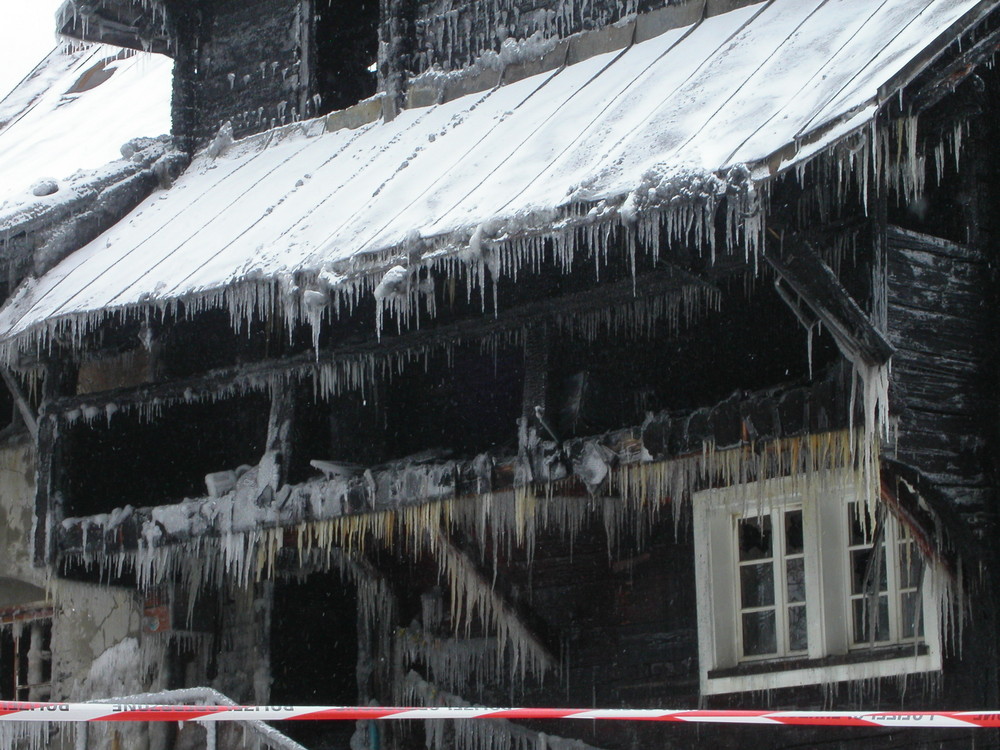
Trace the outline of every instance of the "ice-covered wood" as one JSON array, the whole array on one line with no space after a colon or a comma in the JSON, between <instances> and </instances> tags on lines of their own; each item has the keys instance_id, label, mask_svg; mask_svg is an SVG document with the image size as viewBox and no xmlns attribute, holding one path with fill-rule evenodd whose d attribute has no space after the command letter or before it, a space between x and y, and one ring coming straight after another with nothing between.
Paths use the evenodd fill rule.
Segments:
<instances>
[{"instance_id":1,"label":"ice-covered wood","mask_svg":"<svg viewBox=\"0 0 1000 750\"><path fill-rule=\"evenodd\" d=\"M840 345L872 366L884 365L893 354L893 347L839 281L836 275L808 243L798 238L790 237L781 240L782 252L765 254L765 258L783 281L787 283L821 323L832 333Z\"/></svg>"},{"instance_id":2,"label":"ice-covered wood","mask_svg":"<svg viewBox=\"0 0 1000 750\"><path fill-rule=\"evenodd\" d=\"M897 438L889 455L919 471L955 502L962 512L973 515L986 509L992 481L986 468L994 393L991 344L996 320L985 301L993 276L988 258L982 251L916 232L890 228L886 263L890 341L895 345L891 382L894 411L898 415Z\"/></svg>"}]
</instances>

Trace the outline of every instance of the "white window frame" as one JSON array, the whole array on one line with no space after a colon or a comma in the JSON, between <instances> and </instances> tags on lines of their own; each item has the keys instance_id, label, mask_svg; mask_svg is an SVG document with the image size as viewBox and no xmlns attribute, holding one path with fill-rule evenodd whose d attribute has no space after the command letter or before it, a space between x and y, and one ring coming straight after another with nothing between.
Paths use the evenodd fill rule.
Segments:
<instances>
[{"instance_id":1,"label":"white window frame","mask_svg":"<svg viewBox=\"0 0 1000 750\"><path fill-rule=\"evenodd\" d=\"M870 679L941 670L939 587L943 585L943 576L930 561L926 561L921 588L923 638L883 642L873 646L853 643L848 544L848 503L862 498L857 473L846 470L832 470L804 476L790 477L697 492L692 497L693 508L700 676L701 694L708 695ZM736 519L800 507L803 512L808 653L784 657L741 657ZM895 532L885 538L895 544Z\"/></svg>"}]
</instances>

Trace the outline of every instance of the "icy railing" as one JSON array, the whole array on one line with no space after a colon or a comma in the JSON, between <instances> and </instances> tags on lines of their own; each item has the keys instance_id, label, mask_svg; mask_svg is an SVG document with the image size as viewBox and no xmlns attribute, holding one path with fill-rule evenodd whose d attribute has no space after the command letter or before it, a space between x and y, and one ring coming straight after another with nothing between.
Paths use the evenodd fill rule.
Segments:
<instances>
[{"instance_id":1,"label":"icy railing","mask_svg":"<svg viewBox=\"0 0 1000 750\"><path fill-rule=\"evenodd\" d=\"M116 703L159 705L210 705L233 706L239 705L217 690L207 687L193 687L95 700L90 703ZM306 748L263 721L248 719L239 723L243 730L244 742L240 746L248 746L246 739L253 738L257 747L265 747L274 750L308 750ZM206 750L216 750L219 725L213 722L200 723L206 732ZM77 747L87 748L85 738L81 746L79 737ZM82 725L85 730L88 725ZM199 723L194 719L192 723Z\"/></svg>"}]
</instances>

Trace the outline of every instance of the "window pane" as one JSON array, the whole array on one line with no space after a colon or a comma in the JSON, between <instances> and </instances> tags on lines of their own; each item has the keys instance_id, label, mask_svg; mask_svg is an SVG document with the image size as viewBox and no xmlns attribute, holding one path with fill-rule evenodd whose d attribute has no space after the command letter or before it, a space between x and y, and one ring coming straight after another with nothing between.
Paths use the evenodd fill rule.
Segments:
<instances>
[{"instance_id":1,"label":"window pane","mask_svg":"<svg viewBox=\"0 0 1000 750\"><path fill-rule=\"evenodd\" d=\"M773 564L769 562L745 565L740 568L740 585L742 605L743 608L770 606L774 604L774 585Z\"/></svg>"},{"instance_id":2,"label":"window pane","mask_svg":"<svg viewBox=\"0 0 1000 750\"><path fill-rule=\"evenodd\" d=\"M872 593L875 589L875 577L878 576L878 586L877 590L881 592L887 590L887 580L884 562L881 558L881 548L866 548L852 551L851 556L852 579L851 590L852 594Z\"/></svg>"},{"instance_id":3,"label":"window pane","mask_svg":"<svg viewBox=\"0 0 1000 750\"><path fill-rule=\"evenodd\" d=\"M904 589L909 588L915 588L919 586L921 578L922 561L919 552L914 545L908 542L902 542L899 547L900 588Z\"/></svg>"},{"instance_id":4,"label":"window pane","mask_svg":"<svg viewBox=\"0 0 1000 750\"><path fill-rule=\"evenodd\" d=\"M803 523L801 510L795 510L784 513L785 539L785 555L799 554L803 552Z\"/></svg>"},{"instance_id":5,"label":"window pane","mask_svg":"<svg viewBox=\"0 0 1000 750\"><path fill-rule=\"evenodd\" d=\"M805 602L805 572L804 559L803 557L786 560L787 597L789 603Z\"/></svg>"},{"instance_id":6,"label":"window pane","mask_svg":"<svg viewBox=\"0 0 1000 750\"><path fill-rule=\"evenodd\" d=\"M901 599L901 612L900 614L901 638L911 638L923 634L922 611L920 604L920 597L919 593L914 591L902 594Z\"/></svg>"},{"instance_id":7,"label":"window pane","mask_svg":"<svg viewBox=\"0 0 1000 750\"><path fill-rule=\"evenodd\" d=\"M848 505L849 546L853 546L871 544L877 533L877 520L868 516L868 510L863 504L851 501Z\"/></svg>"},{"instance_id":8,"label":"window pane","mask_svg":"<svg viewBox=\"0 0 1000 750\"><path fill-rule=\"evenodd\" d=\"M884 595L878 597L877 613L873 613L870 606L871 598L866 597L853 600L854 618L854 638L856 643L882 642L889 639L888 613L888 597ZM874 623L875 629L874 639L871 634L871 627Z\"/></svg>"},{"instance_id":9,"label":"window pane","mask_svg":"<svg viewBox=\"0 0 1000 750\"><path fill-rule=\"evenodd\" d=\"M767 558L771 557L772 541L770 516L762 516L764 517L740 519L739 524L739 534L740 554L739 558L741 561Z\"/></svg>"},{"instance_id":10,"label":"window pane","mask_svg":"<svg viewBox=\"0 0 1000 750\"><path fill-rule=\"evenodd\" d=\"M808 649L806 607L803 605L788 608L789 637L789 647L790 651L804 651Z\"/></svg>"},{"instance_id":11,"label":"window pane","mask_svg":"<svg viewBox=\"0 0 1000 750\"><path fill-rule=\"evenodd\" d=\"M777 650L776 646L775 613L773 609L768 611L748 613L743 614L743 647L744 655L751 656L774 654Z\"/></svg>"}]
</instances>

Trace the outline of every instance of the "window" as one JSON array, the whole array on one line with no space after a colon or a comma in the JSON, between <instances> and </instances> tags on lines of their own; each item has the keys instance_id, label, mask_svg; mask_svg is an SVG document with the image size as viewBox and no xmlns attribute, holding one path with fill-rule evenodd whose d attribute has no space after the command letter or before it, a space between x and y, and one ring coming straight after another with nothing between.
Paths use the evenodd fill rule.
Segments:
<instances>
[{"instance_id":1,"label":"window","mask_svg":"<svg viewBox=\"0 0 1000 750\"><path fill-rule=\"evenodd\" d=\"M15 608L0 610L0 700L36 701L50 698L51 664L51 647L52 613L51 608L44 607L36 610Z\"/></svg>"},{"instance_id":2,"label":"window","mask_svg":"<svg viewBox=\"0 0 1000 750\"><path fill-rule=\"evenodd\" d=\"M925 564L910 533L880 506L872 517L860 499L858 476L849 471L833 471L813 476L780 479L696 493L694 499L701 693L714 694L881 677L938 670L941 664L935 586L939 585L933 566Z\"/></svg>"}]
</instances>

